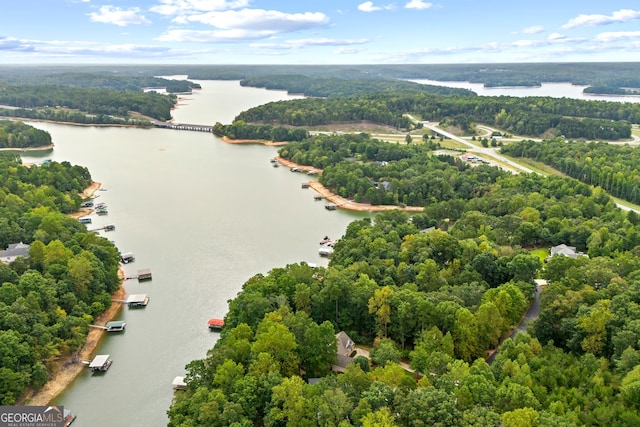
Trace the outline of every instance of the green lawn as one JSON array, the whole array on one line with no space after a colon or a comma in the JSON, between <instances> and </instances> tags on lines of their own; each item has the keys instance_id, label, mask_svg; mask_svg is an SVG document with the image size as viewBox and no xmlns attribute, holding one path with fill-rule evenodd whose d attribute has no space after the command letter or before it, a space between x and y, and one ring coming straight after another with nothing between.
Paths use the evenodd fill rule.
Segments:
<instances>
[{"instance_id":1,"label":"green lawn","mask_svg":"<svg viewBox=\"0 0 640 427\"><path fill-rule=\"evenodd\" d=\"M544 261L549 254L549 249L547 248L541 248L530 251L530 255L536 256L540 258L541 262L545 263L544 262Z\"/></svg>"}]
</instances>

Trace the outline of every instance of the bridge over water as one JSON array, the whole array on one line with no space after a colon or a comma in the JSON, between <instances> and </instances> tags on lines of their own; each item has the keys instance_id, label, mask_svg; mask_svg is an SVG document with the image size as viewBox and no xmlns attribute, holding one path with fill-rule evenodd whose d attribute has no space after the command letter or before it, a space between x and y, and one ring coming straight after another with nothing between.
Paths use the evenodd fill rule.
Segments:
<instances>
[{"instance_id":1,"label":"bridge over water","mask_svg":"<svg viewBox=\"0 0 640 427\"><path fill-rule=\"evenodd\" d=\"M164 128L169 129L190 131L205 132L213 133L213 126L201 125L196 124L174 123L154 121L153 123L154 127Z\"/></svg>"}]
</instances>

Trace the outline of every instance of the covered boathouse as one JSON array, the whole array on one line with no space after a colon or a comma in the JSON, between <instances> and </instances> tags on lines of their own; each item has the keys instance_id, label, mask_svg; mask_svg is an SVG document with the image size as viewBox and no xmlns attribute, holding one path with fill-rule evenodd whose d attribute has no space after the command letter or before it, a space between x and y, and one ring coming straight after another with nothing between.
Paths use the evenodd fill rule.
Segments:
<instances>
[{"instance_id":1,"label":"covered boathouse","mask_svg":"<svg viewBox=\"0 0 640 427\"><path fill-rule=\"evenodd\" d=\"M108 354L106 355L98 355L90 362L89 367L92 372L96 373L100 372L104 372L108 370L112 363L112 360Z\"/></svg>"},{"instance_id":2,"label":"covered boathouse","mask_svg":"<svg viewBox=\"0 0 640 427\"><path fill-rule=\"evenodd\" d=\"M152 274L151 269L146 268L148 269L144 269L138 270L137 277L138 281L143 281L152 280Z\"/></svg>"},{"instance_id":3,"label":"covered boathouse","mask_svg":"<svg viewBox=\"0 0 640 427\"><path fill-rule=\"evenodd\" d=\"M137 308L146 307L149 301L149 297L145 294L132 294L134 295L129 295L126 301L126 305L127 304L129 308Z\"/></svg>"},{"instance_id":4,"label":"covered boathouse","mask_svg":"<svg viewBox=\"0 0 640 427\"><path fill-rule=\"evenodd\" d=\"M208 322L208 326L210 330L218 331L222 329L224 325L224 321L223 319L211 318Z\"/></svg>"},{"instance_id":5,"label":"covered boathouse","mask_svg":"<svg viewBox=\"0 0 640 427\"><path fill-rule=\"evenodd\" d=\"M109 321L111 322L107 322L105 326L105 330L108 332L117 332L124 331L126 326L126 322L122 321Z\"/></svg>"}]
</instances>

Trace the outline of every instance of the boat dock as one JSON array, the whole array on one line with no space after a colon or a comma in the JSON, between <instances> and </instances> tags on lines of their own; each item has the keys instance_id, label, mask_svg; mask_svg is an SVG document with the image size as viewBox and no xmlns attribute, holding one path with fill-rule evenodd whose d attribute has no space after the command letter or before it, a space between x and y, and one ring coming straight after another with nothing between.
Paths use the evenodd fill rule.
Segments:
<instances>
[{"instance_id":1,"label":"boat dock","mask_svg":"<svg viewBox=\"0 0 640 427\"><path fill-rule=\"evenodd\" d=\"M100 230L109 231L114 231L115 229L115 225L105 225L105 226L98 228L90 230L89 231L93 232L102 231Z\"/></svg>"},{"instance_id":2,"label":"boat dock","mask_svg":"<svg viewBox=\"0 0 640 427\"><path fill-rule=\"evenodd\" d=\"M152 280L152 274L151 269L146 268L148 269L142 269L138 270L137 275L133 276L128 276L124 278L127 280L137 279L139 281L147 281Z\"/></svg>"},{"instance_id":3,"label":"boat dock","mask_svg":"<svg viewBox=\"0 0 640 427\"><path fill-rule=\"evenodd\" d=\"M126 322L122 321L109 321L111 322L107 322L105 326L95 325L90 325L90 328L91 327L104 330L108 332L115 332L124 331L124 330L126 326Z\"/></svg>"},{"instance_id":4,"label":"boat dock","mask_svg":"<svg viewBox=\"0 0 640 427\"><path fill-rule=\"evenodd\" d=\"M135 257L133 253L131 252L126 252L128 253L123 253L121 256L121 262L125 264L132 262L135 260Z\"/></svg>"},{"instance_id":5,"label":"boat dock","mask_svg":"<svg viewBox=\"0 0 640 427\"><path fill-rule=\"evenodd\" d=\"M148 306L149 298L146 294L132 294L134 295L129 295L129 296L126 301L125 301L129 308L140 308Z\"/></svg>"},{"instance_id":6,"label":"boat dock","mask_svg":"<svg viewBox=\"0 0 640 427\"><path fill-rule=\"evenodd\" d=\"M117 332L124 331L126 326L126 322L122 321L109 321L111 322L107 322L104 328L107 332Z\"/></svg>"},{"instance_id":7,"label":"boat dock","mask_svg":"<svg viewBox=\"0 0 640 427\"><path fill-rule=\"evenodd\" d=\"M89 367L91 371L95 373L104 372L108 370L112 363L112 360L108 354L106 355L98 355L90 362Z\"/></svg>"},{"instance_id":8,"label":"boat dock","mask_svg":"<svg viewBox=\"0 0 640 427\"><path fill-rule=\"evenodd\" d=\"M176 376L172 382L172 386L173 390L177 391L178 390L185 390L187 386L183 376Z\"/></svg>"},{"instance_id":9,"label":"boat dock","mask_svg":"<svg viewBox=\"0 0 640 427\"><path fill-rule=\"evenodd\" d=\"M224 325L224 321L223 319L211 318L208 322L208 328L213 331L218 331L222 329Z\"/></svg>"}]
</instances>

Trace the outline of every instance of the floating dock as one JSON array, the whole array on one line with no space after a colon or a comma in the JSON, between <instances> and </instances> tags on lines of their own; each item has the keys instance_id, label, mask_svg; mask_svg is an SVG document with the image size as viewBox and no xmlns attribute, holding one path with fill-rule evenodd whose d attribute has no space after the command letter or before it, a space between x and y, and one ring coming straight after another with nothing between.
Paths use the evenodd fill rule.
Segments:
<instances>
[{"instance_id":1,"label":"floating dock","mask_svg":"<svg viewBox=\"0 0 640 427\"><path fill-rule=\"evenodd\" d=\"M112 363L112 360L108 354L106 355L98 355L90 362L89 367L92 372L96 373L100 372L104 372L108 370Z\"/></svg>"},{"instance_id":2,"label":"floating dock","mask_svg":"<svg viewBox=\"0 0 640 427\"><path fill-rule=\"evenodd\" d=\"M134 295L129 295L129 296L126 301L126 305L127 304L129 308L140 308L148 306L149 298L146 294L132 294Z\"/></svg>"},{"instance_id":3,"label":"floating dock","mask_svg":"<svg viewBox=\"0 0 640 427\"><path fill-rule=\"evenodd\" d=\"M176 376L172 382L172 386L173 390L185 390L187 385L186 384L183 376Z\"/></svg>"},{"instance_id":4,"label":"floating dock","mask_svg":"<svg viewBox=\"0 0 640 427\"><path fill-rule=\"evenodd\" d=\"M126 322L122 321L109 321L111 322L107 322L105 326L105 330L108 332L117 332L124 331L126 326Z\"/></svg>"},{"instance_id":5,"label":"floating dock","mask_svg":"<svg viewBox=\"0 0 640 427\"><path fill-rule=\"evenodd\" d=\"M128 253L123 253L121 256L121 262L125 264L132 262L135 260L135 257L133 253L131 252L126 252Z\"/></svg>"},{"instance_id":6,"label":"floating dock","mask_svg":"<svg viewBox=\"0 0 640 427\"><path fill-rule=\"evenodd\" d=\"M138 281L145 281L152 280L152 274L151 269L140 269L142 270L138 270L137 277Z\"/></svg>"},{"instance_id":7,"label":"floating dock","mask_svg":"<svg viewBox=\"0 0 640 427\"><path fill-rule=\"evenodd\" d=\"M213 318L209 319L208 324L209 329L214 331L218 331L222 329L224 325L224 320L222 319Z\"/></svg>"}]
</instances>

